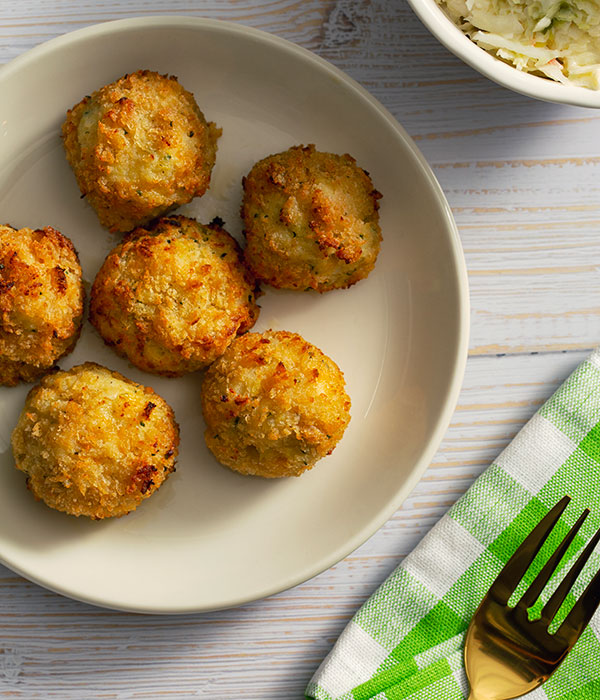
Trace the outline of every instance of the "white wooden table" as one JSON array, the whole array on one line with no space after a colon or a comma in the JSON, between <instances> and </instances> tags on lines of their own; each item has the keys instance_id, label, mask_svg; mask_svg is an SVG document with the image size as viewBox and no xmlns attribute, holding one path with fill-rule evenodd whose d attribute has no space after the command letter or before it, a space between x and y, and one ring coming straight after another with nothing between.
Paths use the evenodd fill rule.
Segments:
<instances>
[{"instance_id":1,"label":"white wooden table","mask_svg":"<svg viewBox=\"0 0 600 700\"><path fill-rule=\"evenodd\" d=\"M352 555L314 579L287 592L232 610L200 615L157 617L110 612L63 598L26 581L0 565L0 698L186 698L284 700L302 697L306 683L355 610L502 449L534 411L600 339L600 112L537 102L495 86L453 57L427 33L403 0L97 0L1 0L0 5L0 64L41 42L74 29L111 19L154 14L185 14L230 20L270 31L314 51L358 80L398 118L424 153L446 193L458 223L469 272L472 308L470 349L463 389L451 425L433 462L415 491L386 525Z\"/></svg>"}]
</instances>

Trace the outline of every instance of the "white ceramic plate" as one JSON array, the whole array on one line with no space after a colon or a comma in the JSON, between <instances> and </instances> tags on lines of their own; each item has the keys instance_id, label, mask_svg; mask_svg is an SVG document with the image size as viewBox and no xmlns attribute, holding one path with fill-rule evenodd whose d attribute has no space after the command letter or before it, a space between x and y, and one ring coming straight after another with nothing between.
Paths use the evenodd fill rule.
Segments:
<instances>
[{"instance_id":1,"label":"white ceramic plate","mask_svg":"<svg viewBox=\"0 0 600 700\"><path fill-rule=\"evenodd\" d=\"M169 613L209 610L233 606L286 589L321 572L352 551L381 526L413 488L437 448L452 414L462 378L467 349L468 297L464 259L451 213L434 176L402 128L365 90L325 61L283 40L238 25L181 17L158 17L105 23L55 39L18 58L0 71L0 220L17 227L53 225L73 240L80 254L85 280L91 282L105 255L118 240L103 230L80 194L63 154L59 131L66 110L98 87L140 67L175 75L193 93L206 116L224 129L209 193L179 211L207 222L218 214L232 233L240 238L241 179L257 159L300 143L315 143L320 150L352 153L383 194L380 217L385 241L374 273L351 289L324 294L266 291L256 329L284 329L298 332L335 359L345 373L353 404L351 424L335 452L299 479L271 480L243 477L220 466L204 446L199 397L201 373L174 380L159 378L138 371L106 348L88 323L73 354L60 363L64 368L92 359L152 387L172 404L181 427L181 449L177 472L134 513L120 519L97 522L66 516L34 501L14 467L8 440L29 387L0 388L0 562L49 589L93 604L131 611Z\"/></svg>"}]
</instances>

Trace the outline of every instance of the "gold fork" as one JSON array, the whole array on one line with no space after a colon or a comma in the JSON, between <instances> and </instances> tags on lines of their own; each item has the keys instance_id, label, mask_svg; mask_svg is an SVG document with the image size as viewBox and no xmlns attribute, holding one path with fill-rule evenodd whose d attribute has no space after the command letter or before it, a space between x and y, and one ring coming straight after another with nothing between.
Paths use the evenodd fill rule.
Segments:
<instances>
[{"instance_id":1,"label":"gold fork","mask_svg":"<svg viewBox=\"0 0 600 700\"><path fill-rule=\"evenodd\" d=\"M508 700L519 697L541 685L556 669L579 638L600 603L600 571L595 575L579 599L555 633L550 634L548 628L591 554L600 539L600 530L595 534L543 608L539 619L530 622L527 612L536 602L589 513L586 509L514 607L507 606L510 598L571 499L566 495L539 523L527 537L507 563L494 582L476 612L468 628L465 645L465 666L471 689L469 700Z\"/></svg>"}]
</instances>

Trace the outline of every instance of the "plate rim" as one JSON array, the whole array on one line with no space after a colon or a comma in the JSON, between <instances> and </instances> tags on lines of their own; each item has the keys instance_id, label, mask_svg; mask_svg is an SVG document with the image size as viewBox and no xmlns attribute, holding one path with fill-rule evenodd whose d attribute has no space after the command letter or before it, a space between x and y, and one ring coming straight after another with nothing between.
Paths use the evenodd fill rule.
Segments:
<instances>
[{"instance_id":1,"label":"plate rim","mask_svg":"<svg viewBox=\"0 0 600 700\"><path fill-rule=\"evenodd\" d=\"M77 601L107 609L146 614L188 614L230 609L286 591L319 575L344 559L376 533L410 495L429 465L445 434L455 409L462 384L467 361L470 324L470 309L469 288L466 263L457 225L443 190L427 161L410 136L390 111L353 78L319 55L284 38L259 29L231 21L177 14L134 17L97 23L52 38L26 51L0 67L0 84L13 73L38 60L44 55L91 37L109 36L133 29L159 28L166 31L170 29L207 29L252 37L262 43L268 43L324 70L350 88L385 120L412 155L435 196L446 224L447 237L450 245L458 298L456 331L458 341L453 350L455 355L442 410L428 442L422 451L420 459L416 460L409 476L405 479L384 508L377 511L362 528L340 546L302 572L282 578L277 585L263 586L259 594L245 595L241 593L218 606L182 605L133 607L92 595L87 596L69 589L68 585L58 585L42 576L33 575L10 561L0 551L0 563L16 573L44 588Z\"/></svg>"}]
</instances>

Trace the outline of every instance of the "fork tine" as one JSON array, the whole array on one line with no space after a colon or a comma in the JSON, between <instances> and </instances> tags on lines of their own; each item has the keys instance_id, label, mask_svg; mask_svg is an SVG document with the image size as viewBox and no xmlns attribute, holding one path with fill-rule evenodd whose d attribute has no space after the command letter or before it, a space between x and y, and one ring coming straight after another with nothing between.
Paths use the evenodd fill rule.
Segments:
<instances>
[{"instance_id":1,"label":"fork tine","mask_svg":"<svg viewBox=\"0 0 600 700\"><path fill-rule=\"evenodd\" d=\"M534 604L555 571L581 526L587 517L590 511L586 509L573 526L528 589L526 590L518 604L527 608Z\"/></svg>"},{"instance_id":2,"label":"fork tine","mask_svg":"<svg viewBox=\"0 0 600 700\"><path fill-rule=\"evenodd\" d=\"M558 611L596 546L600 540L600 530L598 530L589 542L559 586L548 601L542 610L542 618L550 622ZM597 588L596 596L600 601L600 574L597 574L588 586L565 620L565 624L569 620L570 627L576 625L576 621L583 611L589 609L589 599L593 599L593 589ZM597 606L597 601L593 606L588 617L583 624L582 628L588 622Z\"/></svg>"},{"instance_id":3,"label":"fork tine","mask_svg":"<svg viewBox=\"0 0 600 700\"><path fill-rule=\"evenodd\" d=\"M574 643L580 635L593 616L600 603L600 572L598 572L590 582L588 586L567 617L560 626L558 632L570 637Z\"/></svg>"},{"instance_id":4,"label":"fork tine","mask_svg":"<svg viewBox=\"0 0 600 700\"><path fill-rule=\"evenodd\" d=\"M564 496L535 527L515 552L504 567L492 585L490 591L500 603L506 605L525 573L544 543L570 501L570 496Z\"/></svg>"}]
</instances>

